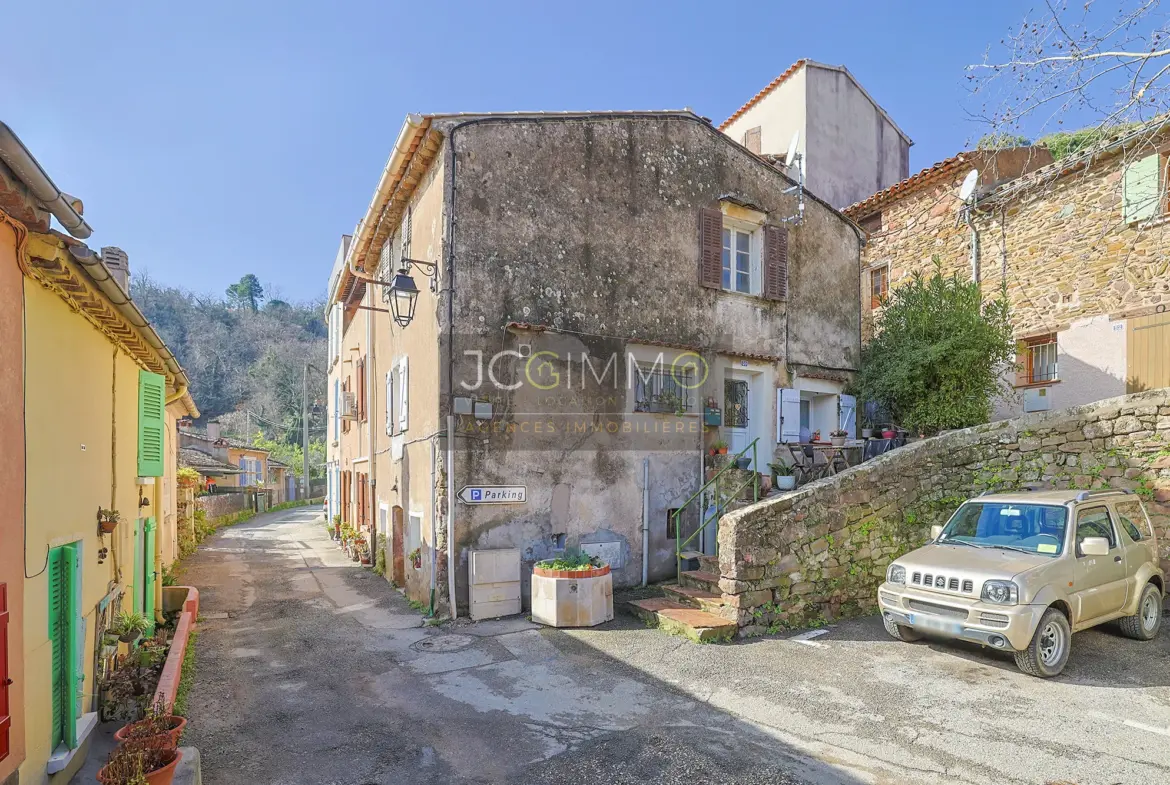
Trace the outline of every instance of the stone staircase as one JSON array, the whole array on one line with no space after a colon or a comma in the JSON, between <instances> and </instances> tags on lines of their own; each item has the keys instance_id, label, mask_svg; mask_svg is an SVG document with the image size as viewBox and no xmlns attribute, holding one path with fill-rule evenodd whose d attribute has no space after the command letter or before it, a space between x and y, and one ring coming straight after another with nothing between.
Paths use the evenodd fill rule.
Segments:
<instances>
[{"instance_id":1,"label":"stone staircase","mask_svg":"<svg viewBox=\"0 0 1170 785\"><path fill-rule=\"evenodd\" d=\"M699 569L681 572L679 583L662 584L663 596L629 602L629 607L635 616L669 632L683 635L694 641L702 643L731 640L738 630L734 609L725 605L718 585L719 577L716 557L694 552L684 552L684 559L699 562Z\"/></svg>"}]
</instances>

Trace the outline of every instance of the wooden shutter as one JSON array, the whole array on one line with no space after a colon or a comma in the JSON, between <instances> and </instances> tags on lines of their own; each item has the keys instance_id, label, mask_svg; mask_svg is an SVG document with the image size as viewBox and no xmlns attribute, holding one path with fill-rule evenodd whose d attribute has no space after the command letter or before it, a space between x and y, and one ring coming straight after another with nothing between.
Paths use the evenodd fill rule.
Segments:
<instances>
[{"instance_id":1,"label":"wooden shutter","mask_svg":"<svg viewBox=\"0 0 1170 785\"><path fill-rule=\"evenodd\" d=\"M74 662L77 645L73 620L73 581L71 577L76 572L76 547L71 545L50 549L48 570L49 594L49 635L51 647L51 750L64 743L71 749L76 746L75 727L77 676L74 670Z\"/></svg>"},{"instance_id":2,"label":"wooden shutter","mask_svg":"<svg viewBox=\"0 0 1170 785\"><path fill-rule=\"evenodd\" d=\"M1123 218L1126 223L1148 220L1156 215L1160 200L1159 155L1154 154L1129 164L1125 168L1123 178Z\"/></svg>"},{"instance_id":3,"label":"wooden shutter","mask_svg":"<svg viewBox=\"0 0 1170 785\"><path fill-rule=\"evenodd\" d=\"M744 135L744 146L752 152L757 154L761 154L761 127L757 126L746 131Z\"/></svg>"},{"instance_id":4,"label":"wooden shutter","mask_svg":"<svg viewBox=\"0 0 1170 785\"><path fill-rule=\"evenodd\" d=\"M366 409L367 399L367 390L365 364L365 358L363 357L357 361L357 395L358 409L357 413L359 421L365 421L367 414Z\"/></svg>"},{"instance_id":5,"label":"wooden shutter","mask_svg":"<svg viewBox=\"0 0 1170 785\"><path fill-rule=\"evenodd\" d=\"M161 375L142 370L139 375L138 477L160 477L164 474L163 463L165 424L165 378Z\"/></svg>"},{"instance_id":6,"label":"wooden shutter","mask_svg":"<svg viewBox=\"0 0 1170 785\"><path fill-rule=\"evenodd\" d=\"M11 713L9 703L8 633L9 613L7 606L7 592L6 583L0 583L0 761L4 760L10 753Z\"/></svg>"},{"instance_id":7,"label":"wooden shutter","mask_svg":"<svg viewBox=\"0 0 1170 785\"><path fill-rule=\"evenodd\" d=\"M1031 379L1030 358L1030 346L1024 341L1017 341L1015 384L1016 388L1030 384Z\"/></svg>"},{"instance_id":8,"label":"wooden shutter","mask_svg":"<svg viewBox=\"0 0 1170 785\"><path fill-rule=\"evenodd\" d=\"M392 369L385 374L385 432L388 436L393 434L394 416L394 377Z\"/></svg>"},{"instance_id":9,"label":"wooden shutter","mask_svg":"<svg viewBox=\"0 0 1170 785\"><path fill-rule=\"evenodd\" d=\"M767 299L776 300L782 300L787 297L788 281L788 231L785 227L769 226L764 226L765 239L764 258L764 294Z\"/></svg>"},{"instance_id":10,"label":"wooden shutter","mask_svg":"<svg viewBox=\"0 0 1170 785\"><path fill-rule=\"evenodd\" d=\"M399 415L399 428L400 432L405 432L408 428L408 357L403 357L400 362L400 392L398 402L400 408Z\"/></svg>"},{"instance_id":11,"label":"wooden shutter","mask_svg":"<svg viewBox=\"0 0 1170 785\"><path fill-rule=\"evenodd\" d=\"M700 235L700 284L704 287L718 289L722 288L722 225L723 217L720 209L704 208L699 211Z\"/></svg>"}]
</instances>

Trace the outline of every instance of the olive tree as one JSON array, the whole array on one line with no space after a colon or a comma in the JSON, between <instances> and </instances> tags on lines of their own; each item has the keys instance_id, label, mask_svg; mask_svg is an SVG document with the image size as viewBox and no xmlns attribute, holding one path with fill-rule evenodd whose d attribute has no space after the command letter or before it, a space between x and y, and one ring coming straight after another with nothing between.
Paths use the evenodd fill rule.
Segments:
<instances>
[{"instance_id":1,"label":"olive tree","mask_svg":"<svg viewBox=\"0 0 1170 785\"><path fill-rule=\"evenodd\" d=\"M966 427L988 421L996 398L1010 389L1004 371L1014 364L1016 351L1010 320L1010 307L1004 295L985 300L979 284L940 274L937 256L935 274L928 276L917 273L906 283L893 289L875 322L876 334L862 350L861 367L856 383L857 392L864 400L877 402L901 427L930 435L941 429Z\"/></svg>"}]
</instances>

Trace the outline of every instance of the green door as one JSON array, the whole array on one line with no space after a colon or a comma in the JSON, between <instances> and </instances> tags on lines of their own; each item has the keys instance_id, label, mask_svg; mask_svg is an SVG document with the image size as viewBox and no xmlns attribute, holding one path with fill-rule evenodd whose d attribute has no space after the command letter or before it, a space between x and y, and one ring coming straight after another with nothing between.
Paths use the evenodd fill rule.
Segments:
<instances>
[{"instance_id":1,"label":"green door","mask_svg":"<svg viewBox=\"0 0 1170 785\"><path fill-rule=\"evenodd\" d=\"M144 559L144 519L138 518L136 522L132 547L133 559L133 573L132 600L133 612L138 613L143 613Z\"/></svg>"},{"instance_id":2,"label":"green door","mask_svg":"<svg viewBox=\"0 0 1170 785\"><path fill-rule=\"evenodd\" d=\"M144 566L143 596L142 600L143 612L149 623L146 635L153 635L154 627L155 601L155 583L157 576L155 570L155 549L156 525L154 517L145 520L145 534L141 556Z\"/></svg>"},{"instance_id":3,"label":"green door","mask_svg":"<svg viewBox=\"0 0 1170 785\"><path fill-rule=\"evenodd\" d=\"M71 749L76 746L76 729L75 725L77 688L76 682L77 620L75 597L78 569L78 553L76 543L50 550L48 570L49 592L49 635L51 646L51 750L64 743Z\"/></svg>"}]
</instances>

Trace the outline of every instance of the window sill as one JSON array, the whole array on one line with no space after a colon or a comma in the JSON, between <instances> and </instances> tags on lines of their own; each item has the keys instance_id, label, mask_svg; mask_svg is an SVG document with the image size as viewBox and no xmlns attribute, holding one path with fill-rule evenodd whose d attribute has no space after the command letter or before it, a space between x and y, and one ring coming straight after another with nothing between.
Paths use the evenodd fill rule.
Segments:
<instances>
[{"instance_id":1,"label":"window sill","mask_svg":"<svg viewBox=\"0 0 1170 785\"><path fill-rule=\"evenodd\" d=\"M1035 382L1014 386L1015 389L1028 389L1046 387L1061 383L1059 378L1051 380L1039 382Z\"/></svg>"},{"instance_id":2,"label":"window sill","mask_svg":"<svg viewBox=\"0 0 1170 785\"><path fill-rule=\"evenodd\" d=\"M734 296L740 298L744 298L758 301L762 301L766 303L775 302L782 302L786 300L786 297L779 300L771 300L767 298L761 293L748 293L731 290L721 289L718 290L721 294Z\"/></svg>"},{"instance_id":3,"label":"window sill","mask_svg":"<svg viewBox=\"0 0 1170 785\"><path fill-rule=\"evenodd\" d=\"M70 750L63 744L58 746L49 758L46 764L46 773L53 774L63 771L68 767L78 753L84 746L88 738L96 727L98 716L97 712L91 712L82 715L77 721L77 745Z\"/></svg>"}]
</instances>

